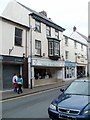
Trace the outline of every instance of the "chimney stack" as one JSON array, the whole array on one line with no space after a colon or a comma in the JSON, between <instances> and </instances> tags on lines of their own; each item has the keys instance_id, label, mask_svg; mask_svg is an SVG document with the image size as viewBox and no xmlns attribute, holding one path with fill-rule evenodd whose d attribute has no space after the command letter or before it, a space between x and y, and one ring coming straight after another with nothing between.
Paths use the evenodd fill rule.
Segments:
<instances>
[{"instance_id":1,"label":"chimney stack","mask_svg":"<svg viewBox=\"0 0 90 120\"><path fill-rule=\"evenodd\" d=\"M47 12L43 10L44 11L39 12L40 14L46 17L47 17Z\"/></svg>"},{"instance_id":2,"label":"chimney stack","mask_svg":"<svg viewBox=\"0 0 90 120\"><path fill-rule=\"evenodd\" d=\"M74 26L73 28L73 32L75 32L77 28Z\"/></svg>"}]
</instances>

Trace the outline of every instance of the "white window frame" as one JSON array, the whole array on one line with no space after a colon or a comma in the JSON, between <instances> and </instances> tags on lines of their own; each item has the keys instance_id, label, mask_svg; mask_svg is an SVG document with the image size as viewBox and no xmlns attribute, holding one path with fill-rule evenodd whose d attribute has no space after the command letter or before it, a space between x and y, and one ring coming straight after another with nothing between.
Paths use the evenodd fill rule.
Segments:
<instances>
[{"instance_id":1,"label":"white window frame","mask_svg":"<svg viewBox=\"0 0 90 120\"><path fill-rule=\"evenodd\" d=\"M35 55L37 55L41 56L41 41L37 40L35 40Z\"/></svg>"},{"instance_id":2,"label":"white window frame","mask_svg":"<svg viewBox=\"0 0 90 120\"><path fill-rule=\"evenodd\" d=\"M55 29L55 36L58 40L59 38L59 31Z\"/></svg>"},{"instance_id":3,"label":"white window frame","mask_svg":"<svg viewBox=\"0 0 90 120\"><path fill-rule=\"evenodd\" d=\"M59 43L58 42L54 42L54 54L59 56Z\"/></svg>"},{"instance_id":4,"label":"white window frame","mask_svg":"<svg viewBox=\"0 0 90 120\"><path fill-rule=\"evenodd\" d=\"M46 26L46 36L51 36L51 28L48 26Z\"/></svg>"},{"instance_id":5,"label":"white window frame","mask_svg":"<svg viewBox=\"0 0 90 120\"><path fill-rule=\"evenodd\" d=\"M37 28L36 31L41 32L41 22L37 21L35 21L35 27Z\"/></svg>"},{"instance_id":6,"label":"white window frame","mask_svg":"<svg viewBox=\"0 0 90 120\"><path fill-rule=\"evenodd\" d=\"M51 42L53 41L49 42L49 56L53 56L53 42ZM51 44L51 45L50 46L50 44Z\"/></svg>"},{"instance_id":7,"label":"white window frame","mask_svg":"<svg viewBox=\"0 0 90 120\"><path fill-rule=\"evenodd\" d=\"M69 56L69 51L65 51L65 59L68 60Z\"/></svg>"}]
</instances>

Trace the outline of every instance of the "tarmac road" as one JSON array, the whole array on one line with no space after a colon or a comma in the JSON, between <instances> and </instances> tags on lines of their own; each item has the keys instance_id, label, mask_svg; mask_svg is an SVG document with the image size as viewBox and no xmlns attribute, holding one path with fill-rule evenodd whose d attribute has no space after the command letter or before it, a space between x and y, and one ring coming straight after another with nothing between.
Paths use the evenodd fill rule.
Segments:
<instances>
[{"instance_id":1,"label":"tarmac road","mask_svg":"<svg viewBox=\"0 0 90 120\"><path fill-rule=\"evenodd\" d=\"M2 117L5 118L46 118L50 117L48 115L48 108L52 100L57 97L60 93L60 87L58 88L53 88L55 89L40 92L31 94L28 95L10 99L8 100L3 101L2 104Z\"/></svg>"}]
</instances>

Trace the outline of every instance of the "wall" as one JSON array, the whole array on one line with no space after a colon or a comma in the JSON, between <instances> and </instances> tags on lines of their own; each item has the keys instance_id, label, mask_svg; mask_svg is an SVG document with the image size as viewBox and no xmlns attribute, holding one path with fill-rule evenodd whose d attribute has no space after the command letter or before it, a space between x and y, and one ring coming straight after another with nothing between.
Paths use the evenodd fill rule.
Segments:
<instances>
[{"instance_id":1,"label":"wall","mask_svg":"<svg viewBox=\"0 0 90 120\"><path fill-rule=\"evenodd\" d=\"M29 18L28 20L30 12L31 11L29 11L23 7L14 0L12 1L10 1L6 7L2 14L2 16L10 20L12 20L19 23L24 25L29 26ZM18 11L18 15L17 13Z\"/></svg>"},{"instance_id":2,"label":"wall","mask_svg":"<svg viewBox=\"0 0 90 120\"><path fill-rule=\"evenodd\" d=\"M26 30L21 27L20 27L16 25L16 26L7 22L4 22L3 20L2 24L3 28L2 29L2 44L3 48L2 49L2 53L1 54L5 55L9 55L9 49L11 49L13 46L14 48L11 53L10 55L15 56L17 56L22 57L23 55L24 52L25 54L25 48L26 34ZM19 28L23 29L22 44L22 46L20 47L14 45L15 37L15 27L19 27Z\"/></svg>"}]
</instances>

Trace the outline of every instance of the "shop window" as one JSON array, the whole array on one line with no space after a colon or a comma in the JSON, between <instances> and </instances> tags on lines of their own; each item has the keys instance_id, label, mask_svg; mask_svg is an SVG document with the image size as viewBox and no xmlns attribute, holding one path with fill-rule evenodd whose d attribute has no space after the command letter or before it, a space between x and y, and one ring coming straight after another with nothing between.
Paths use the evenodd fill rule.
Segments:
<instances>
[{"instance_id":1,"label":"shop window","mask_svg":"<svg viewBox=\"0 0 90 120\"><path fill-rule=\"evenodd\" d=\"M15 45L18 46L22 46L22 31L24 30L17 28L15 28Z\"/></svg>"},{"instance_id":2,"label":"shop window","mask_svg":"<svg viewBox=\"0 0 90 120\"><path fill-rule=\"evenodd\" d=\"M65 67L65 78L71 78L75 77L75 67Z\"/></svg>"}]
</instances>

